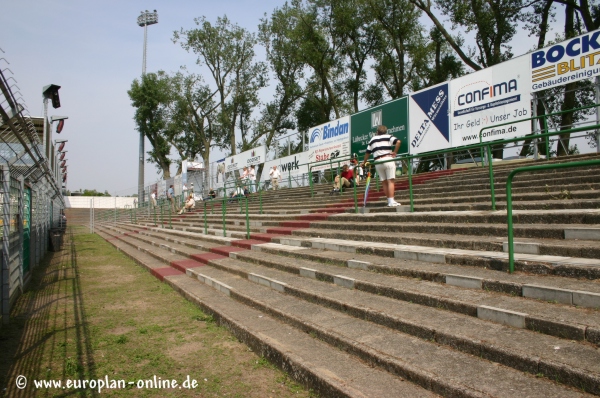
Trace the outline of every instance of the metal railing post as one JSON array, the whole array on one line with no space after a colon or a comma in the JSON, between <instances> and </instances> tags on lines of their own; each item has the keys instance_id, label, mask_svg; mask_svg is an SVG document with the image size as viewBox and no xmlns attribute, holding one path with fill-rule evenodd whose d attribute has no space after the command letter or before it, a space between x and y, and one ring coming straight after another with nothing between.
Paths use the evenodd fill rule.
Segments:
<instances>
[{"instance_id":1,"label":"metal railing post","mask_svg":"<svg viewBox=\"0 0 600 398\"><path fill-rule=\"evenodd\" d=\"M207 208L205 200L203 203L204 205L204 232L206 236L208 234L207 230Z\"/></svg>"},{"instance_id":2,"label":"metal railing post","mask_svg":"<svg viewBox=\"0 0 600 398\"><path fill-rule=\"evenodd\" d=\"M259 191L259 214L263 214L262 197L262 191L263 190Z\"/></svg>"},{"instance_id":3,"label":"metal railing post","mask_svg":"<svg viewBox=\"0 0 600 398\"><path fill-rule=\"evenodd\" d=\"M222 202L222 216L223 232L223 236L226 237L226 227L225 223L226 207L225 202L226 198L224 198Z\"/></svg>"},{"instance_id":4,"label":"metal railing post","mask_svg":"<svg viewBox=\"0 0 600 398\"><path fill-rule=\"evenodd\" d=\"M250 227L249 222L248 203L248 198L246 197L245 205L246 209L246 239L250 239Z\"/></svg>"},{"instance_id":5,"label":"metal railing post","mask_svg":"<svg viewBox=\"0 0 600 398\"><path fill-rule=\"evenodd\" d=\"M412 163L413 159L412 158L408 160L408 171L409 191L410 211L410 212L414 212L414 197L413 193L412 174Z\"/></svg>"},{"instance_id":6,"label":"metal railing post","mask_svg":"<svg viewBox=\"0 0 600 398\"><path fill-rule=\"evenodd\" d=\"M490 187L491 197L492 210L494 211L496 210L495 191L494 183L493 166L493 161L492 156L491 147L489 144L487 147L488 166L489 172Z\"/></svg>"},{"instance_id":7,"label":"metal railing post","mask_svg":"<svg viewBox=\"0 0 600 398\"><path fill-rule=\"evenodd\" d=\"M314 166L309 166L309 183L311 191L311 197L314 197L314 189L313 182L312 167ZM261 213L262 215L262 212Z\"/></svg>"},{"instance_id":8,"label":"metal railing post","mask_svg":"<svg viewBox=\"0 0 600 398\"><path fill-rule=\"evenodd\" d=\"M169 210L168 214L169 220L169 229L172 229L172 221L171 223L172 216L171 218L172 214L172 206L169 206Z\"/></svg>"},{"instance_id":9,"label":"metal railing post","mask_svg":"<svg viewBox=\"0 0 600 398\"><path fill-rule=\"evenodd\" d=\"M510 172L507 178L506 188L507 218L508 240L509 273L514 273L514 240L512 214L512 181L515 175L519 173L532 171L556 169L582 167L596 165L600 165L600 160L589 160L583 161L569 163L549 164L516 168Z\"/></svg>"},{"instance_id":10,"label":"metal railing post","mask_svg":"<svg viewBox=\"0 0 600 398\"><path fill-rule=\"evenodd\" d=\"M160 209L160 213L161 227L164 228L164 224L163 209L163 202L161 202Z\"/></svg>"}]
</instances>

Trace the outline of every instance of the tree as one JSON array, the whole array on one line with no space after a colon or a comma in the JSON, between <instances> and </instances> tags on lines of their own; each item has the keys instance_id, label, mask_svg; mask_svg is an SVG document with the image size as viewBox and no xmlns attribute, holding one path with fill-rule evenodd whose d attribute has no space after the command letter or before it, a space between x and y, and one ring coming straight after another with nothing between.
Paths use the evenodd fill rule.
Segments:
<instances>
[{"instance_id":1,"label":"tree","mask_svg":"<svg viewBox=\"0 0 600 398\"><path fill-rule=\"evenodd\" d=\"M287 5L280 9L276 9L269 18L262 18L259 27L259 40L266 50L266 57L271 70L277 82L274 99L264 105L256 130L256 134L264 138L265 145L270 148L273 139L283 134L290 129L294 129L296 125L293 120L293 112L298 102L305 94L306 90L301 86L304 78L304 63L296 54L297 48L292 38L294 12Z\"/></svg>"},{"instance_id":2,"label":"tree","mask_svg":"<svg viewBox=\"0 0 600 398\"><path fill-rule=\"evenodd\" d=\"M205 17L197 18L194 21L199 28L174 32L173 40L180 43L185 50L193 52L197 55L197 64L201 67L206 66L211 74L218 97L219 111L218 124L223 134L218 137L220 145L231 149L232 154L236 153L236 140L235 133L239 118L251 113L250 107L256 106L257 102L254 98L258 89L265 86L264 75L265 68L262 63L254 61L254 47L256 43L256 36L236 24L232 24L226 16L219 18L213 26Z\"/></svg>"},{"instance_id":3,"label":"tree","mask_svg":"<svg viewBox=\"0 0 600 398\"><path fill-rule=\"evenodd\" d=\"M146 160L150 163L154 163L163 175L163 179L170 179L170 166L172 161L169 157L171 146L169 142L168 128L169 120L169 110L172 100L172 92L171 81L168 75L161 71L157 73L149 73L142 76L141 80L135 79L132 84L128 94L132 102L132 106L136 109L134 118L138 131L142 133L150 142L152 149L146 153L150 156Z\"/></svg>"},{"instance_id":4,"label":"tree","mask_svg":"<svg viewBox=\"0 0 600 398\"><path fill-rule=\"evenodd\" d=\"M366 0L372 15L375 20L376 44L374 51L374 68L376 80L366 91L365 98L370 105L375 105L384 101L386 97L393 99L399 98L407 94L411 88L411 83L416 76L417 70L426 70L428 52L422 26L419 21L421 14L420 10L407 0Z\"/></svg>"},{"instance_id":5,"label":"tree","mask_svg":"<svg viewBox=\"0 0 600 398\"><path fill-rule=\"evenodd\" d=\"M199 75L191 74L186 75L180 72L173 77L174 95L174 103L169 130L169 140L178 152L181 160L193 160L200 154L205 164L209 164L210 149L215 146L216 138L219 134L216 125L218 103L214 99L217 91L211 91L208 85L203 84L202 79Z\"/></svg>"}]
</instances>

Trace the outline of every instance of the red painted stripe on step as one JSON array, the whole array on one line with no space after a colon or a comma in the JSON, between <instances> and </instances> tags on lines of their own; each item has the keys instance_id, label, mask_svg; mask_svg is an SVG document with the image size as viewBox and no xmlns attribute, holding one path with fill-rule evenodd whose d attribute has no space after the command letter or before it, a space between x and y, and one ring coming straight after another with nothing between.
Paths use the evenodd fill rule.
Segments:
<instances>
[{"instance_id":1,"label":"red painted stripe on step","mask_svg":"<svg viewBox=\"0 0 600 398\"><path fill-rule=\"evenodd\" d=\"M211 260L225 258L226 256L220 254L207 252L206 253L202 253L194 254L190 255L191 259L195 260L201 263L206 264Z\"/></svg>"},{"instance_id":2,"label":"red painted stripe on step","mask_svg":"<svg viewBox=\"0 0 600 398\"><path fill-rule=\"evenodd\" d=\"M250 250L252 245L260 244L264 244L265 242L261 240L253 239L249 239L245 240L239 240L233 241L230 243L234 246Z\"/></svg>"},{"instance_id":3,"label":"red painted stripe on step","mask_svg":"<svg viewBox=\"0 0 600 398\"><path fill-rule=\"evenodd\" d=\"M212 253L220 254L227 257L229 256L229 253L243 251L248 250L240 247L230 246L223 246L219 247L214 247L210 249Z\"/></svg>"},{"instance_id":4,"label":"red painted stripe on step","mask_svg":"<svg viewBox=\"0 0 600 398\"><path fill-rule=\"evenodd\" d=\"M271 242L272 238L284 236L280 234L260 233L256 233L250 235L252 239L259 240L265 242Z\"/></svg>"},{"instance_id":5,"label":"red painted stripe on step","mask_svg":"<svg viewBox=\"0 0 600 398\"><path fill-rule=\"evenodd\" d=\"M183 272L185 272L187 268L192 268L204 266L205 264L199 262L191 259L183 259L185 260L174 261L170 263L171 267L173 267Z\"/></svg>"},{"instance_id":6,"label":"red painted stripe on step","mask_svg":"<svg viewBox=\"0 0 600 398\"><path fill-rule=\"evenodd\" d=\"M166 276L181 275L185 273L181 271L171 267L166 267L164 268L155 268L151 270L151 273L160 280L163 281Z\"/></svg>"},{"instance_id":7,"label":"red painted stripe on step","mask_svg":"<svg viewBox=\"0 0 600 398\"><path fill-rule=\"evenodd\" d=\"M104 239L107 241L119 240L119 238L117 237L112 237L114 238L110 238Z\"/></svg>"}]
</instances>

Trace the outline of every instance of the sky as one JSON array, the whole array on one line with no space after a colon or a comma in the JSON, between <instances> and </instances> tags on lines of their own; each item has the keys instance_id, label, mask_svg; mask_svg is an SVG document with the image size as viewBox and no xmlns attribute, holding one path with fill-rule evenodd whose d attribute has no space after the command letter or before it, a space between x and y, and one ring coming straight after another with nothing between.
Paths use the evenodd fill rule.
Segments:
<instances>
[{"instance_id":1,"label":"sky","mask_svg":"<svg viewBox=\"0 0 600 398\"><path fill-rule=\"evenodd\" d=\"M264 0L259 2L243 0L206 1L172 0L168 2L132 0L86 0L20 0L16 1L4 1L0 9L0 56L4 57L10 64L0 61L0 68L8 67L13 73L20 93L32 116L43 115L42 88L51 83L62 87L60 91L61 109L49 108L49 115L69 116L61 135L53 134L53 139L66 139L68 174L67 188L72 191L83 189L94 189L120 195L127 195L137 192L139 146L139 136L133 120L134 111L127 93L133 80L140 77L142 70L144 28L137 26L137 18L143 10L158 10L159 23L148 27L147 73L162 70L173 73L185 64L191 72L197 72L196 57L172 42L173 31L195 28L193 18L205 16L212 22L224 14L233 22L255 33L262 16L283 5L284 0ZM534 45L535 40L521 31L512 43L515 56L523 54ZM161 178L154 165L145 163L145 186ZM223 153L215 153L211 160L223 157ZM151 144L146 140L146 152Z\"/></svg>"}]
</instances>

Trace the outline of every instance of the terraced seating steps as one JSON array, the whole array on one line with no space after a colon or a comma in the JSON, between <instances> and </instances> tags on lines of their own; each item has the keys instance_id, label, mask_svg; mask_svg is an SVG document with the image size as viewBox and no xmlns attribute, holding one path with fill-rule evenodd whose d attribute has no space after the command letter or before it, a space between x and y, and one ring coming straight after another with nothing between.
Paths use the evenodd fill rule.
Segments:
<instances>
[{"instance_id":1,"label":"terraced seating steps","mask_svg":"<svg viewBox=\"0 0 600 398\"><path fill-rule=\"evenodd\" d=\"M576 171L530 175L515 183L515 204L522 207L514 212L517 273L507 274L506 215L499 200L499 211L490 211L489 194L482 192L488 169L472 169L422 176L415 186L415 213L386 209L375 191L366 214L355 214L350 193L329 197L327 186L318 187L313 198L307 188L288 189L263 194L263 215L256 202L249 201L250 240L246 234L246 214L240 214L238 202L227 206L224 235L220 203L212 215L209 204L205 234L203 206L168 223L155 225L153 217L138 213L137 225L124 218L122 222L97 224L97 233L208 312L256 351L289 372L294 378L323 396L506 396L537 396L554 397L600 395L600 211L595 193L600 185L600 173ZM501 195L502 181L514 165L495 167L495 187ZM405 202L406 190L398 190L396 199ZM397 188L403 187L406 180L399 179Z\"/></svg>"},{"instance_id":2,"label":"terraced seating steps","mask_svg":"<svg viewBox=\"0 0 600 398\"><path fill-rule=\"evenodd\" d=\"M299 254L313 250L274 244L253 245L251 251L231 245L227 251L217 244L228 241L234 245L237 240L213 237L213 241L204 242L205 236L196 236L192 239L172 235L173 242L158 238L176 231L148 231L152 236L144 237L144 231L123 237L124 229L112 227L102 232L118 238L110 241L126 243L134 257L141 250L179 269L181 274L163 277L172 283L183 274L182 270L204 283L218 288L223 294L262 311L263 317L270 316L308 332L316 338L345 349L362 359L390 370L392 374L414 381L417 385L443 395L477 395L483 393L499 396L522 393L533 388L550 396L568 396L570 391L536 377L540 373L597 394L594 390L598 380L598 350L584 343L572 342L585 339L585 330L592 334L600 320L597 313L590 319L589 310L557 304L519 298L504 294L481 291L487 300L482 306L474 291L446 284L433 283L424 287L423 282L366 271L295 258L292 263L268 251L279 249ZM536 313L525 317L525 324L547 334L541 334L524 329L516 329L494 322L493 312L503 308L505 314ZM482 371L490 377L489 386L484 388L476 374ZM550 321L557 312L569 321L560 326ZM492 312L492 319L482 320L485 306ZM415 266L421 265L404 259L399 263ZM510 385L510 380L519 380L520 386ZM455 291L456 298L448 297L450 289ZM196 264L184 263L189 259L199 260ZM456 265L451 272L461 273ZM596 322L584 327L582 322ZM504 366L490 366L490 361ZM557 364L557 350L561 356ZM511 302L514 307L504 308ZM453 369L452 363L461 365Z\"/></svg>"}]
</instances>

